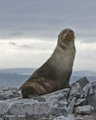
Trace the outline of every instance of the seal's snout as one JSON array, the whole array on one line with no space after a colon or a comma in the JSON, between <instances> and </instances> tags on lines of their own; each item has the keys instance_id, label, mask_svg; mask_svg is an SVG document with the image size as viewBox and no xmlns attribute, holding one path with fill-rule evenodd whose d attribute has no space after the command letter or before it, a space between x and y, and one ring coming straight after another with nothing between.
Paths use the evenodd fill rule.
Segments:
<instances>
[{"instance_id":1,"label":"seal's snout","mask_svg":"<svg viewBox=\"0 0 96 120\"><path fill-rule=\"evenodd\" d=\"M67 41L74 40L75 36L74 31L70 29L65 29L65 33L63 34L62 35L64 39L65 40L69 40Z\"/></svg>"},{"instance_id":2,"label":"seal's snout","mask_svg":"<svg viewBox=\"0 0 96 120\"><path fill-rule=\"evenodd\" d=\"M74 39L75 35L73 31L71 30L70 29L69 33Z\"/></svg>"},{"instance_id":3,"label":"seal's snout","mask_svg":"<svg viewBox=\"0 0 96 120\"><path fill-rule=\"evenodd\" d=\"M68 31L71 33L73 33L73 31L71 30Z\"/></svg>"},{"instance_id":4,"label":"seal's snout","mask_svg":"<svg viewBox=\"0 0 96 120\"><path fill-rule=\"evenodd\" d=\"M71 29L69 32L70 35L74 36L74 33Z\"/></svg>"}]
</instances>

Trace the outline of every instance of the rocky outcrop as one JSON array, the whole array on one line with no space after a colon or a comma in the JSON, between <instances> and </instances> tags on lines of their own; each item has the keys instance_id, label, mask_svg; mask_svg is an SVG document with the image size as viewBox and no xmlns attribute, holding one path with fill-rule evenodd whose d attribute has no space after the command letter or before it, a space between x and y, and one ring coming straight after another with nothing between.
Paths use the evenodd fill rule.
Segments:
<instances>
[{"instance_id":1,"label":"rocky outcrop","mask_svg":"<svg viewBox=\"0 0 96 120\"><path fill-rule=\"evenodd\" d=\"M21 94L17 92L17 88L9 88L4 86L0 86L0 100L4 100L11 99L19 97L21 97Z\"/></svg>"},{"instance_id":2,"label":"rocky outcrop","mask_svg":"<svg viewBox=\"0 0 96 120\"><path fill-rule=\"evenodd\" d=\"M96 112L96 82L92 82L94 83L90 83L86 85L82 91L82 96L80 96L86 99L86 104L93 106Z\"/></svg>"},{"instance_id":3,"label":"rocky outcrop","mask_svg":"<svg viewBox=\"0 0 96 120\"><path fill-rule=\"evenodd\" d=\"M42 96L32 97L32 99L22 99L21 95L17 90L16 88L9 88L2 86L0 88L0 120L81 120L85 119L90 120L95 120L96 106L95 107L96 95L96 82L92 83L88 83L90 82L85 77L72 84L72 85L71 89L68 88L64 89L48 94Z\"/></svg>"}]
</instances>

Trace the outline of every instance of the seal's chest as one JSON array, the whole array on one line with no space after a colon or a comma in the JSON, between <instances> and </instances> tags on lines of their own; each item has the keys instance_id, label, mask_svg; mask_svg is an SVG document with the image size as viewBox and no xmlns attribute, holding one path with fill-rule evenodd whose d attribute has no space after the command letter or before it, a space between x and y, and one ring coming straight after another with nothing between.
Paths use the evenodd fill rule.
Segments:
<instances>
[{"instance_id":1,"label":"seal's chest","mask_svg":"<svg viewBox=\"0 0 96 120\"><path fill-rule=\"evenodd\" d=\"M59 69L63 69L63 67L65 71L65 68L68 69L72 67L73 66L74 54L73 56L74 52L75 51L71 50L73 51L67 50L63 51L60 51L58 55L56 56L54 61L56 65L57 64L59 65L57 66Z\"/></svg>"}]
</instances>

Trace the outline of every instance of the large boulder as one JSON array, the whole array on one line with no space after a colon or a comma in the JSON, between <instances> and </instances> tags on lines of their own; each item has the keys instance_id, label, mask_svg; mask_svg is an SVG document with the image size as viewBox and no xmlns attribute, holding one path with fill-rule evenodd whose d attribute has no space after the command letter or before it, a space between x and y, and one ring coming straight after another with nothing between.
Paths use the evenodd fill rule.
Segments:
<instances>
[{"instance_id":1,"label":"large boulder","mask_svg":"<svg viewBox=\"0 0 96 120\"><path fill-rule=\"evenodd\" d=\"M90 83L86 85L83 89L81 97L82 96L85 100L86 98L86 104L93 106L96 112L96 82L92 82L94 83Z\"/></svg>"},{"instance_id":2,"label":"large boulder","mask_svg":"<svg viewBox=\"0 0 96 120\"><path fill-rule=\"evenodd\" d=\"M26 117L27 120L34 119L32 120L37 120L41 118L42 117L49 117L47 118L51 117L53 119L55 117L57 117L61 115L66 116L67 116L68 112L67 114L67 107L68 105L67 98L69 91L69 89L62 89L62 90L42 96L38 97L40 96L31 99L27 99L17 98L16 100L16 98L8 100L2 101L0 101L0 116L2 116L2 118L8 118L8 120L11 120L12 116L15 119L19 117L21 118L22 116L25 120Z\"/></svg>"},{"instance_id":3,"label":"large boulder","mask_svg":"<svg viewBox=\"0 0 96 120\"><path fill-rule=\"evenodd\" d=\"M89 81L86 77L83 77L81 78L71 85L73 85L77 83L79 84L81 89L83 89L85 86L86 85L90 82Z\"/></svg>"}]
</instances>

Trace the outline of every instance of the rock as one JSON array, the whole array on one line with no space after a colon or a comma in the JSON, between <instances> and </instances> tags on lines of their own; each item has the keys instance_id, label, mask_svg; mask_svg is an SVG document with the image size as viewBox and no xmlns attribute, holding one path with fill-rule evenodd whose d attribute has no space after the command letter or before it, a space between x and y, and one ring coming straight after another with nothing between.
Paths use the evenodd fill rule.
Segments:
<instances>
[{"instance_id":1,"label":"rock","mask_svg":"<svg viewBox=\"0 0 96 120\"><path fill-rule=\"evenodd\" d=\"M83 98L79 99L75 102L75 106L79 106L77 105L81 106L79 105L85 105L86 103L86 99L81 99Z\"/></svg>"},{"instance_id":2,"label":"rock","mask_svg":"<svg viewBox=\"0 0 96 120\"><path fill-rule=\"evenodd\" d=\"M67 97L69 93L69 88L65 89L63 89L49 94L42 96L47 100L45 101L50 103L51 101L51 106L53 106L49 114L49 116L57 116L62 115L66 116L68 114L67 109L68 104L67 99Z\"/></svg>"},{"instance_id":3,"label":"rock","mask_svg":"<svg viewBox=\"0 0 96 120\"><path fill-rule=\"evenodd\" d=\"M92 115L80 115L76 116L74 120L96 120L96 116Z\"/></svg>"},{"instance_id":4,"label":"rock","mask_svg":"<svg viewBox=\"0 0 96 120\"><path fill-rule=\"evenodd\" d=\"M10 88L5 86L0 86L0 92L8 91Z\"/></svg>"},{"instance_id":5,"label":"rock","mask_svg":"<svg viewBox=\"0 0 96 120\"><path fill-rule=\"evenodd\" d=\"M38 120L53 120L53 118L49 118L43 117Z\"/></svg>"},{"instance_id":6,"label":"rock","mask_svg":"<svg viewBox=\"0 0 96 120\"><path fill-rule=\"evenodd\" d=\"M92 115L86 115L84 118L84 120L96 120L96 117Z\"/></svg>"},{"instance_id":7,"label":"rock","mask_svg":"<svg viewBox=\"0 0 96 120\"><path fill-rule=\"evenodd\" d=\"M93 118L95 118L93 114L94 112L94 107L96 108L95 102L96 100L96 82L92 83L88 83L88 81L86 78L82 78L73 84L71 88L68 88L64 89L54 92L45 95L32 97L32 99L22 99L20 93L18 93L17 88L10 88L2 86L0 86L0 114L1 120L93 120ZM85 105L88 104L90 105ZM76 117L73 116L75 115ZM75 111L74 109L75 107ZM81 106L82 105L84 106ZM91 105L93 106L90 106Z\"/></svg>"},{"instance_id":8,"label":"rock","mask_svg":"<svg viewBox=\"0 0 96 120\"><path fill-rule=\"evenodd\" d=\"M46 115L50 112L51 108L52 108L50 104L45 102L46 103L42 102L38 102L37 100L29 99L21 99L17 100L19 99L13 99L15 100L11 100L4 102L3 100L2 103L0 101L0 108L1 106L0 112L1 116L5 117L4 116L6 115L10 117L10 115L13 116L18 116L18 117L22 116L28 118L33 117L33 118L37 117L39 119L40 116Z\"/></svg>"},{"instance_id":9,"label":"rock","mask_svg":"<svg viewBox=\"0 0 96 120\"><path fill-rule=\"evenodd\" d=\"M84 87L85 86L89 83L89 80L85 77L84 77L78 80L74 83L73 82L72 86L77 83L80 85L81 91Z\"/></svg>"},{"instance_id":10,"label":"rock","mask_svg":"<svg viewBox=\"0 0 96 120\"><path fill-rule=\"evenodd\" d=\"M75 116L75 119L73 120L84 120L84 115L79 115Z\"/></svg>"},{"instance_id":11,"label":"rock","mask_svg":"<svg viewBox=\"0 0 96 120\"><path fill-rule=\"evenodd\" d=\"M41 97L45 98L47 102L51 101L52 102L61 101L65 102L67 99L67 97L69 94L70 89L69 88L65 88L67 89L64 89L54 92L41 96Z\"/></svg>"},{"instance_id":12,"label":"rock","mask_svg":"<svg viewBox=\"0 0 96 120\"><path fill-rule=\"evenodd\" d=\"M0 100L13 99L14 98L21 97L21 96L18 92L13 90L10 90L3 93L0 93Z\"/></svg>"},{"instance_id":13,"label":"rock","mask_svg":"<svg viewBox=\"0 0 96 120\"><path fill-rule=\"evenodd\" d=\"M60 116L53 119L54 120L74 120L74 115L73 114L69 114L67 117L63 116Z\"/></svg>"},{"instance_id":14,"label":"rock","mask_svg":"<svg viewBox=\"0 0 96 120\"><path fill-rule=\"evenodd\" d=\"M71 89L69 94L69 99L68 98L69 106L68 106L68 113L72 113L74 109L74 105L76 105L76 104L79 105L79 104L83 104L84 103L85 104L86 99L85 100L80 100L79 98L80 98L82 92L82 88L87 84L90 82L87 80L87 78L84 77L84 78L82 78L71 85ZM85 83L83 84L83 83ZM79 99L79 100L78 99ZM76 101L77 100L77 101Z\"/></svg>"},{"instance_id":15,"label":"rock","mask_svg":"<svg viewBox=\"0 0 96 120\"><path fill-rule=\"evenodd\" d=\"M53 119L54 115L56 117L62 115L67 116L67 111L66 106L68 105L67 98L69 91L69 89L62 89L62 90L51 93L43 96L39 96L35 98L31 99L23 99L19 97L20 98L16 98L3 101L0 101L0 116L2 116L4 117L6 114L8 119L9 119L8 116L24 116L24 118L37 120L41 118L42 117L50 118L51 116Z\"/></svg>"},{"instance_id":16,"label":"rock","mask_svg":"<svg viewBox=\"0 0 96 120\"><path fill-rule=\"evenodd\" d=\"M91 114L94 110L95 109L91 106L89 105L85 105L83 106L79 106L75 108L75 113L78 114Z\"/></svg>"},{"instance_id":17,"label":"rock","mask_svg":"<svg viewBox=\"0 0 96 120\"><path fill-rule=\"evenodd\" d=\"M76 102L76 98L75 96L72 100L72 102L71 100L67 109L67 113L70 114L72 114L74 110L75 100Z\"/></svg>"},{"instance_id":18,"label":"rock","mask_svg":"<svg viewBox=\"0 0 96 120\"><path fill-rule=\"evenodd\" d=\"M49 114L49 116L57 116L55 117L60 116L62 115L67 116L67 112L66 108L59 108L55 107L57 108L52 108Z\"/></svg>"},{"instance_id":19,"label":"rock","mask_svg":"<svg viewBox=\"0 0 96 120\"><path fill-rule=\"evenodd\" d=\"M81 89L79 83L75 83L74 85L73 83L69 94L69 99L68 100L69 102L72 101L73 98L75 97L77 99L80 97L81 93Z\"/></svg>"},{"instance_id":20,"label":"rock","mask_svg":"<svg viewBox=\"0 0 96 120\"><path fill-rule=\"evenodd\" d=\"M94 83L91 83L85 86L82 92L82 98L83 96L86 100L86 103L89 105L93 106L96 112L96 82L92 82Z\"/></svg>"},{"instance_id":21,"label":"rock","mask_svg":"<svg viewBox=\"0 0 96 120\"><path fill-rule=\"evenodd\" d=\"M0 100L13 99L14 98L21 97L21 95L22 94L18 93L17 88L9 88L4 86L0 86Z\"/></svg>"}]
</instances>

